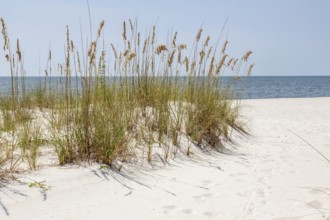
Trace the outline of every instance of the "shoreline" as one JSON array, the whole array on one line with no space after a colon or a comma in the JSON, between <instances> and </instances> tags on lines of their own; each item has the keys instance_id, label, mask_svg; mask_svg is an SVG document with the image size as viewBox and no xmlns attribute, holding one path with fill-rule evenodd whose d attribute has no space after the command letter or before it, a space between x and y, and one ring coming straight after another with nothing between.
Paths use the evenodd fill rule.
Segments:
<instances>
[{"instance_id":1,"label":"shoreline","mask_svg":"<svg viewBox=\"0 0 330 220\"><path fill-rule=\"evenodd\" d=\"M13 182L0 189L0 219L83 219L100 218L131 219L135 218L156 219L310 219L322 219L322 212L327 218L330 214L327 210L330 206L330 174L330 164L306 143L310 143L327 158L330 158L330 97L313 97L311 98L293 98L247 99L241 100L243 120L248 124L250 135L234 134L232 143L226 143L226 147L231 150L230 154L215 153L194 155L190 158L178 158L158 169L142 169L133 166L129 169L119 172L93 164L89 166L68 165L61 167L50 167L19 175L20 182ZM29 187L30 182L41 184ZM51 189L42 190L42 184ZM203 160L194 160L195 155Z\"/></svg>"}]
</instances>

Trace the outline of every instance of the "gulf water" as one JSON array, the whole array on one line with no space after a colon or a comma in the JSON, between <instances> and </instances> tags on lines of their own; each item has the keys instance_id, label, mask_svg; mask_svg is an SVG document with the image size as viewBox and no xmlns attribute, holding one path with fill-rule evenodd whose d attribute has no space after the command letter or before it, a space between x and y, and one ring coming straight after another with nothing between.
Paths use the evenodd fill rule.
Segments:
<instances>
[{"instance_id":1,"label":"gulf water","mask_svg":"<svg viewBox=\"0 0 330 220\"><path fill-rule=\"evenodd\" d=\"M234 85L233 85L235 96L239 98L246 99L283 98L293 98L316 97L330 97L330 76L252 76L250 77L245 77L235 81ZM26 77L25 82L27 88L31 89L35 88L39 85L44 83L44 77ZM10 93L11 83L10 77L0 77L0 91L2 95ZM54 87L60 83L60 77L53 77L47 82ZM76 78L72 78L72 84L80 86L80 78L76 84ZM227 77L223 77L224 85L231 78ZM19 80L18 86L22 85ZM63 87L64 83L61 84Z\"/></svg>"}]
</instances>

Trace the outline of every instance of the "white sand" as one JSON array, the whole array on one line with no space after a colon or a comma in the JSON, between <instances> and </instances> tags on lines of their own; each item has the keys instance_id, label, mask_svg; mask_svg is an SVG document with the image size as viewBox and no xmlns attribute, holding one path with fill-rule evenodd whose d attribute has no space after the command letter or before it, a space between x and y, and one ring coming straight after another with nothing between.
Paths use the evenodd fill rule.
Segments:
<instances>
[{"instance_id":1,"label":"white sand","mask_svg":"<svg viewBox=\"0 0 330 220\"><path fill-rule=\"evenodd\" d=\"M330 163L305 142L290 131L292 131L305 139L328 158L330 158L330 98L296 99L250 100L242 101L244 117L250 127L251 137L235 136L236 144L227 146L234 150L231 154L201 155L202 162L195 157L190 160L175 160L163 168L155 170L138 170L134 168L122 173L102 169L97 165L82 167L72 166L47 168L21 176L20 180L27 183L35 181L44 181L51 189L45 192L36 188L30 188L26 184L13 183L0 189L0 219L157 219L263 219L322 219L321 211L330 217Z\"/></svg>"}]
</instances>

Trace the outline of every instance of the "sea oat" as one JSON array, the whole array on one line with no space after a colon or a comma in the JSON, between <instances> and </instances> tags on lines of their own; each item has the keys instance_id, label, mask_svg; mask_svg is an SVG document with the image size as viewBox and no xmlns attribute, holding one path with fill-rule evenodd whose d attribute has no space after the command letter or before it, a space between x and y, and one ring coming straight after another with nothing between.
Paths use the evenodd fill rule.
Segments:
<instances>
[{"instance_id":1,"label":"sea oat","mask_svg":"<svg viewBox=\"0 0 330 220\"><path fill-rule=\"evenodd\" d=\"M153 26L152 39L151 43L154 44L155 42L155 36L156 28L157 27Z\"/></svg>"},{"instance_id":2,"label":"sea oat","mask_svg":"<svg viewBox=\"0 0 330 220\"><path fill-rule=\"evenodd\" d=\"M201 64L204 58L205 54L204 50L202 50L201 52L200 50L199 56L200 54L200 59L199 64Z\"/></svg>"},{"instance_id":3,"label":"sea oat","mask_svg":"<svg viewBox=\"0 0 330 220\"><path fill-rule=\"evenodd\" d=\"M90 66L93 62L94 63L95 58L96 54L96 41L93 41L90 46L88 53L88 55L90 59Z\"/></svg>"},{"instance_id":4,"label":"sea oat","mask_svg":"<svg viewBox=\"0 0 330 220\"><path fill-rule=\"evenodd\" d=\"M67 24L66 28L67 30L66 34L67 46L67 50L70 50L70 38L69 27Z\"/></svg>"},{"instance_id":5,"label":"sea oat","mask_svg":"<svg viewBox=\"0 0 330 220\"><path fill-rule=\"evenodd\" d=\"M131 32L135 31L134 30L134 27L132 22L130 18L129 21Z\"/></svg>"},{"instance_id":6,"label":"sea oat","mask_svg":"<svg viewBox=\"0 0 330 220\"><path fill-rule=\"evenodd\" d=\"M128 50L128 49L124 51L123 56L125 57L129 54L130 50Z\"/></svg>"},{"instance_id":7,"label":"sea oat","mask_svg":"<svg viewBox=\"0 0 330 220\"><path fill-rule=\"evenodd\" d=\"M178 32L175 32L172 42L172 47L176 47L176 41Z\"/></svg>"},{"instance_id":8,"label":"sea oat","mask_svg":"<svg viewBox=\"0 0 330 220\"><path fill-rule=\"evenodd\" d=\"M16 51L19 63L21 60L21 56L22 56L19 44L19 39L17 39L17 47Z\"/></svg>"},{"instance_id":9,"label":"sea oat","mask_svg":"<svg viewBox=\"0 0 330 220\"><path fill-rule=\"evenodd\" d=\"M200 40L203 29L200 28L196 36L196 42L200 42L198 41Z\"/></svg>"},{"instance_id":10,"label":"sea oat","mask_svg":"<svg viewBox=\"0 0 330 220\"><path fill-rule=\"evenodd\" d=\"M208 35L205 41L204 46L207 47L210 39L210 36Z\"/></svg>"},{"instance_id":11,"label":"sea oat","mask_svg":"<svg viewBox=\"0 0 330 220\"><path fill-rule=\"evenodd\" d=\"M226 53L221 59L218 64L216 70L216 74L219 74L223 65L224 65L225 61L228 56Z\"/></svg>"},{"instance_id":12,"label":"sea oat","mask_svg":"<svg viewBox=\"0 0 330 220\"><path fill-rule=\"evenodd\" d=\"M196 65L196 61L194 60L191 64L190 69L191 74L194 70Z\"/></svg>"},{"instance_id":13,"label":"sea oat","mask_svg":"<svg viewBox=\"0 0 330 220\"><path fill-rule=\"evenodd\" d=\"M78 66L78 70L81 74L81 65L79 53L80 52L76 51L77 57Z\"/></svg>"},{"instance_id":14,"label":"sea oat","mask_svg":"<svg viewBox=\"0 0 330 220\"><path fill-rule=\"evenodd\" d=\"M184 63L186 68L186 72L190 71L189 70L189 60L187 56L186 56L183 62Z\"/></svg>"},{"instance_id":15,"label":"sea oat","mask_svg":"<svg viewBox=\"0 0 330 220\"><path fill-rule=\"evenodd\" d=\"M134 58L136 57L136 53L134 52L129 52L126 56L127 60L130 61ZM124 56L125 56L125 55L124 54Z\"/></svg>"},{"instance_id":16,"label":"sea oat","mask_svg":"<svg viewBox=\"0 0 330 220\"><path fill-rule=\"evenodd\" d=\"M69 28L70 27L66 26L67 30L66 37L67 35L67 48L66 63L66 73L68 77L70 74L70 41Z\"/></svg>"},{"instance_id":17,"label":"sea oat","mask_svg":"<svg viewBox=\"0 0 330 220\"><path fill-rule=\"evenodd\" d=\"M185 44L182 43L178 45L178 50L181 51L185 49L187 49L187 48L186 44Z\"/></svg>"},{"instance_id":18,"label":"sea oat","mask_svg":"<svg viewBox=\"0 0 330 220\"><path fill-rule=\"evenodd\" d=\"M74 45L73 41L71 39L71 51L72 53L75 47L74 46Z\"/></svg>"},{"instance_id":19,"label":"sea oat","mask_svg":"<svg viewBox=\"0 0 330 220\"><path fill-rule=\"evenodd\" d=\"M176 50L172 50L174 51L171 51L168 61L168 65L171 66L173 62L175 51L176 53Z\"/></svg>"},{"instance_id":20,"label":"sea oat","mask_svg":"<svg viewBox=\"0 0 330 220\"><path fill-rule=\"evenodd\" d=\"M179 50L177 61L177 62L181 64L181 58L182 54L180 53L183 53Z\"/></svg>"},{"instance_id":21,"label":"sea oat","mask_svg":"<svg viewBox=\"0 0 330 220\"><path fill-rule=\"evenodd\" d=\"M229 67L231 64L235 59L236 58L232 58L227 62L226 66Z\"/></svg>"},{"instance_id":22,"label":"sea oat","mask_svg":"<svg viewBox=\"0 0 330 220\"><path fill-rule=\"evenodd\" d=\"M126 23L124 20L123 25L123 31L122 36L124 41L128 40L127 39L126 34Z\"/></svg>"},{"instance_id":23,"label":"sea oat","mask_svg":"<svg viewBox=\"0 0 330 220\"><path fill-rule=\"evenodd\" d=\"M162 53L164 51L168 51L168 50L165 44L163 44L159 45L156 49L156 54L158 55Z\"/></svg>"},{"instance_id":24,"label":"sea oat","mask_svg":"<svg viewBox=\"0 0 330 220\"><path fill-rule=\"evenodd\" d=\"M116 59L118 59L117 52L113 44L111 44L111 47L113 51L115 58Z\"/></svg>"},{"instance_id":25,"label":"sea oat","mask_svg":"<svg viewBox=\"0 0 330 220\"><path fill-rule=\"evenodd\" d=\"M224 43L224 44L222 48L221 53L224 54L225 53L228 42L227 39Z\"/></svg>"},{"instance_id":26,"label":"sea oat","mask_svg":"<svg viewBox=\"0 0 330 220\"><path fill-rule=\"evenodd\" d=\"M9 49L9 36L8 38L7 30L4 19L2 18L0 19L1 21L2 29L2 33L4 40L3 50Z\"/></svg>"},{"instance_id":27,"label":"sea oat","mask_svg":"<svg viewBox=\"0 0 330 220\"><path fill-rule=\"evenodd\" d=\"M207 54L207 58L209 58L212 51L213 47L210 47Z\"/></svg>"},{"instance_id":28,"label":"sea oat","mask_svg":"<svg viewBox=\"0 0 330 220\"><path fill-rule=\"evenodd\" d=\"M232 63L231 69L234 70L235 67L238 61L238 59L235 59Z\"/></svg>"},{"instance_id":29,"label":"sea oat","mask_svg":"<svg viewBox=\"0 0 330 220\"><path fill-rule=\"evenodd\" d=\"M247 61L249 57L253 52L251 51L250 51L246 52L246 53L242 58L243 61Z\"/></svg>"},{"instance_id":30,"label":"sea oat","mask_svg":"<svg viewBox=\"0 0 330 220\"><path fill-rule=\"evenodd\" d=\"M137 46L140 47L140 32L138 32L137 42Z\"/></svg>"},{"instance_id":31,"label":"sea oat","mask_svg":"<svg viewBox=\"0 0 330 220\"><path fill-rule=\"evenodd\" d=\"M250 65L247 72L247 76L250 76L253 68L255 65L255 63L254 63Z\"/></svg>"},{"instance_id":32,"label":"sea oat","mask_svg":"<svg viewBox=\"0 0 330 220\"><path fill-rule=\"evenodd\" d=\"M103 19L100 23L97 33L97 37L99 38L101 34L102 30L104 26L105 21Z\"/></svg>"},{"instance_id":33,"label":"sea oat","mask_svg":"<svg viewBox=\"0 0 330 220\"><path fill-rule=\"evenodd\" d=\"M213 72L214 64L215 60L215 56L212 56L210 63L210 65L208 75L211 76Z\"/></svg>"},{"instance_id":34,"label":"sea oat","mask_svg":"<svg viewBox=\"0 0 330 220\"><path fill-rule=\"evenodd\" d=\"M130 41L127 41L128 49L129 50L131 50L131 45Z\"/></svg>"},{"instance_id":35,"label":"sea oat","mask_svg":"<svg viewBox=\"0 0 330 220\"><path fill-rule=\"evenodd\" d=\"M145 39L143 47L143 49L142 53L144 54L146 51L148 41L149 40Z\"/></svg>"},{"instance_id":36,"label":"sea oat","mask_svg":"<svg viewBox=\"0 0 330 220\"><path fill-rule=\"evenodd\" d=\"M136 53L135 52L131 52L128 58L130 60L131 60L136 57Z\"/></svg>"}]
</instances>

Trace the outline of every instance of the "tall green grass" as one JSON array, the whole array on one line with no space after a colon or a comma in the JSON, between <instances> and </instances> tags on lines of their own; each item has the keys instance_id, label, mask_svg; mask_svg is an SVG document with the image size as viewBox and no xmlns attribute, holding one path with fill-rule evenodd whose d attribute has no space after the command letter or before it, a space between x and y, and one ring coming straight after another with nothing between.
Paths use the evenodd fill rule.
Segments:
<instances>
[{"instance_id":1,"label":"tall green grass","mask_svg":"<svg viewBox=\"0 0 330 220\"><path fill-rule=\"evenodd\" d=\"M193 47L189 51L185 44L177 41L177 31L168 43L160 44L156 41L157 33L155 27L143 38L131 20L124 22L122 32L123 44L122 51L112 45L106 45L101 37L105 21L101 22L95 39L88 43L89 47L84 51L78 49L71 37L68 27L66 37L66 52L63 62L56 65L60 80L56 83L47 83L54 79L51 51L49 51L48 63L45 72L45 81L33 90L26 89L24 65L18 40L17 40L15 53L11 47L5 23L1 18L4 51L5 57L9 63L11 76L11 94L1 95L0 112L1 117L0 126L0 176L12 171L20 161L27 160L32 170L36 168L39 149L44 142L54 147L60 164L84 161L95 161L111 165L116 160L126 161L139 155L135 153L139 145L143 146L146 157L149 162L153 159L153 147L156 143L164 151L162 156L165 162L183 146L179 137L186 136L195 144L202 147L221 148L223 139L230 139L230 129L245 130L239 122L239 105L232 97L232 86L239 74L249 75L253 67L245 68L252 51L248 52L239 59L230 57L226 52L227 40L221 48L217 45L209 46L210 36L203 37L202 29L198 30ZM231 71L232 79L224 83L221 76ZM42 123L47 124L47 132L40 128ZM246 74L241 71L242 66L247 70Z\"/></svg>"}]
</instances>

